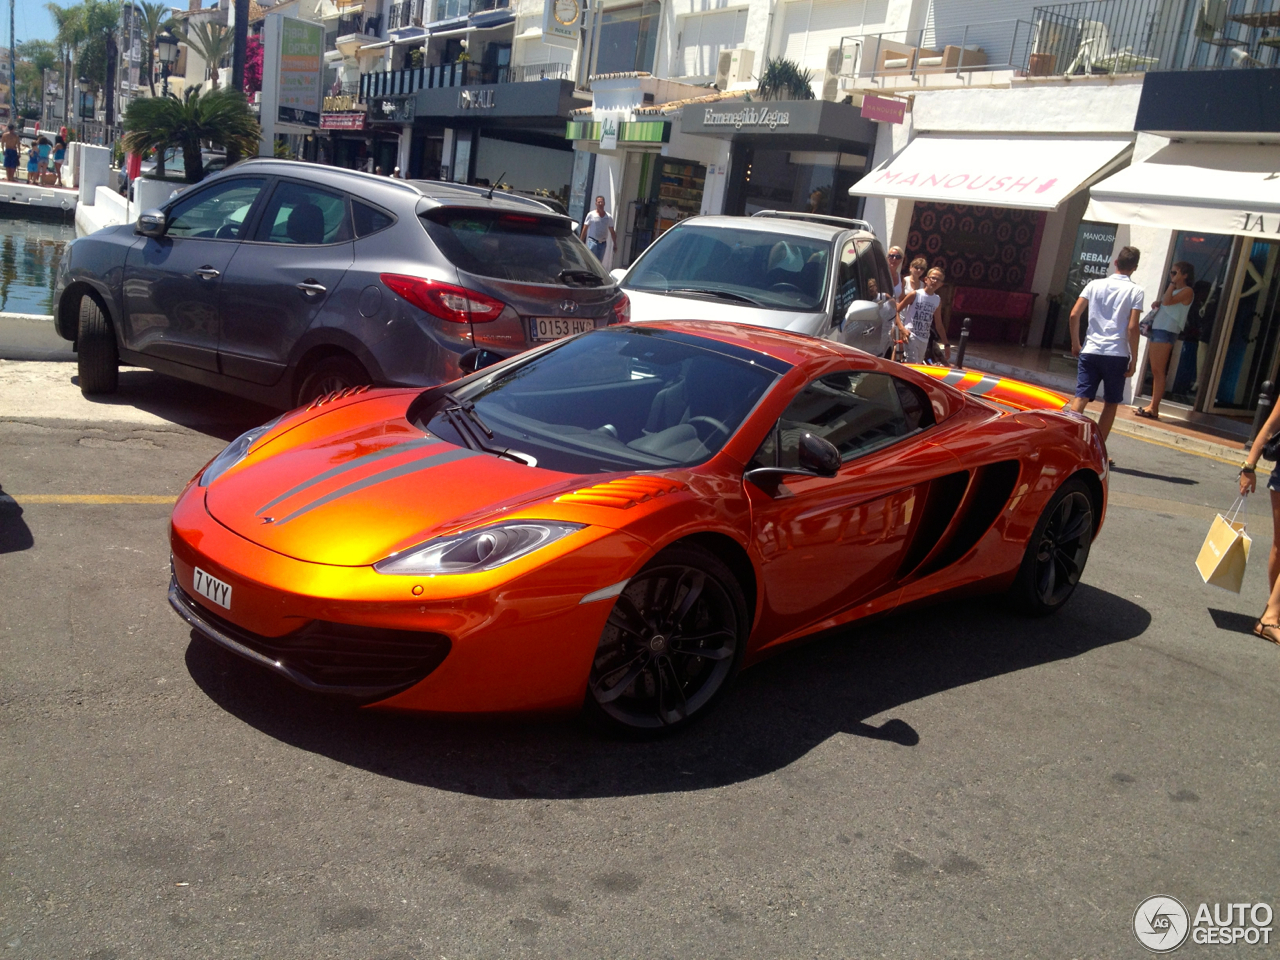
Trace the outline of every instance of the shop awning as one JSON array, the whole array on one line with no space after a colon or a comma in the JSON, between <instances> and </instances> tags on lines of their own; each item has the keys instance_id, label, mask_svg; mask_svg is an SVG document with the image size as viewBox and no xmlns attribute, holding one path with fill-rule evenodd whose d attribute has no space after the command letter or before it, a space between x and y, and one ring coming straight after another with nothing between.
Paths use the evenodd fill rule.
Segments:
<instances>
[{"instance_id":1,"label":"shop awning","mask_svg":"<svg viewBox=\"0 0 1280 960\"><path fill-rule=\"evenodd\" d=\"M1226 143L1176 143L1092 186L1087 218L1094 220L1218 234L1280 237L1280 145L1253 145Z\"/></svg>"},{"instance_id":2,"label":"shop awning","mask_svg":"<svg viewBox=\"0 0 1280 960\"><path fill-rule=\"evenodd\" d=\"M1042 137L1007 138L919 136L891 159L874 168L850 189L850 195L1048 210L1056 209L1075 192L1106 175L1132 147L1128 139L1062 139Z\"/></svg>"}]
</instances>

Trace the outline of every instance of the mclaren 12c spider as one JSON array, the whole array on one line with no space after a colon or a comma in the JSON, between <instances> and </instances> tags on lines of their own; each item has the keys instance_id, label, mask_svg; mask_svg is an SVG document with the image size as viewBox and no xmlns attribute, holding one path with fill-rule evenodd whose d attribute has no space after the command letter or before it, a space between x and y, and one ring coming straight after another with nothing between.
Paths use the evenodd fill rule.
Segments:
<instances>
[{"instance_id":1,"label":"mclaren 12c spider","mask_svg":"<svg viewBox=\"0 0 1280 960\"><path fill-rule=\"evenodd\" d=\"M587 710L606 724L634 732L672 730L707 712L739 670L792 641L905 605L976 592L1001 592L1032 614L1053 612L1069 599L1081 575L1106 506L1107 459L1093 422L1062 410L1065 398L1029 385L945 368L906 368L836 343L751 326L691 321L612 326L548 344L446 385L423 389L350 389L321 398L237 438L188 484L173 511L171 605L199 634L301 685L386 709L462 714Z\"/></svg>"}]
</instances>

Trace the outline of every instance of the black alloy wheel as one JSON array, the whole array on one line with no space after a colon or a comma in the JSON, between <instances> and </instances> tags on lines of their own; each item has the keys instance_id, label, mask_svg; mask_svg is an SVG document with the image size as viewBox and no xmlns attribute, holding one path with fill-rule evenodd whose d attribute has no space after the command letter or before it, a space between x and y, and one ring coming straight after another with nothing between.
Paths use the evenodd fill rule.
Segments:
<instances>
[{"instance_id":1,"label":"black alloy wheel","mask_svg":"<svg viewBox=\"0 0 1280 960\"><path fill-rule=\"evenodd\" d=\"M748 616L743 591L733 574L715 555L694 546L676 545L663 551L632 579L617 600L604 629L590 673L586 700L589 712L614 729L635 733L664 733L678 729L705 712L711 703L725 690L738 669L746 643Z\"/></svg>"},{"instance_id":2,"label":"black alloy wheel","mask_svg":"<svg viewBox=\"0 0 1280 960\"><path fill-rule=\"evenodd\" d=\"M1095 524L1094 504L1087 488L1081 480L1073 479L1063 485L1052 498L1038 522L1027 547L1027 551L1013 589L1015 598L1026 611L1035 614L1046 614L1058 610L1072 595L1083 573L1090 551Z\"/></svg>"},{"instance_id":3,"label":"black alloy wheel","mask_svg":"<svg viewBox=\"0 0 1280 960\"><path fill-rule=\"evenodd\" d=\"M335 355L323 359L314 364L303 379L296 400L298 406L304 406L323 396L352 387L371 384L372 380L361 364L353 358L343 355Z\"/></svg>"}]
</instances>

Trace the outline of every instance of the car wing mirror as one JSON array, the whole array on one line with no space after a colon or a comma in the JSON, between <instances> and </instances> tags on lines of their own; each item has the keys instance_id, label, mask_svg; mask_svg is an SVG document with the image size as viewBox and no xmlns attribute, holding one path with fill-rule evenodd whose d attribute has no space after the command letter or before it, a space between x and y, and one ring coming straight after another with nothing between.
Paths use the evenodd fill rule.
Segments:
<instances>
[{"instance_id":1,"label":"car wing mirror","mask_svg":"<svg viewBox=\"0 0 1280 960\"><path fill-rule=\"evenodd\" d=\"M615 268L610 271L610 275L616 283L621 283L627 272L627 268Z\"/></svg>"},{"instance_id":2,"label":"car wing mirror","mask_svg":"<svg viewBox=\"0 0 1280 960\"><path fill-rule=\"evenodd\" d=\"M139 216L135 228L135 232L140 235L153 238L159 238L163 236L167 227L167 216L163 210L154 208L143 211Z\"/></svg>"},{"instance_id":3,"label":"car wing mirror","mask_svg":"<svg viewBox=\"0 0 1280 960\"><path fill-rule=\"evenodd\" d=\"M807 431L800 439L798 447L798 466L793 468L777 467L761 467L746 472L743 478L768 491L775 488L788 476L805 476L829 478L837 475L841 464L841 459L838 449L828 441Z\"/></svg>"}]
</instances>

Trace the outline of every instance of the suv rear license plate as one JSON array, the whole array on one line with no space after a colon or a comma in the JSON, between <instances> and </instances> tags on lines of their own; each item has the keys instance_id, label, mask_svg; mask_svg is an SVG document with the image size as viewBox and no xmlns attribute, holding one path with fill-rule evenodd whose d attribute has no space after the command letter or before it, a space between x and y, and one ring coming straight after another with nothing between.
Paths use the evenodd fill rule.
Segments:
<instances>
[{"instance_id":1,"label":"suv rear license plate","mask_svg":"<svg viewBox=\"0 0 1280 960\"><path fill-rule=\"evenodd\" d=\"M232 589L230 585L211 576L196 566L193 573L193 582L196 593L229 610L231 609L231 595Z\"/></svg>"},{"instance_id":2,"label":"suv rear license plate","mask_svg":"<svg viewBox=\"0 0 1280 960\"><path fill-rule=\"evenodd\" d=\"M531 334L530 339L534 341L548 341L582 333L595 328L595 321L591 318L532 318L530 322Z\"/></svg>"}]
</instances>

